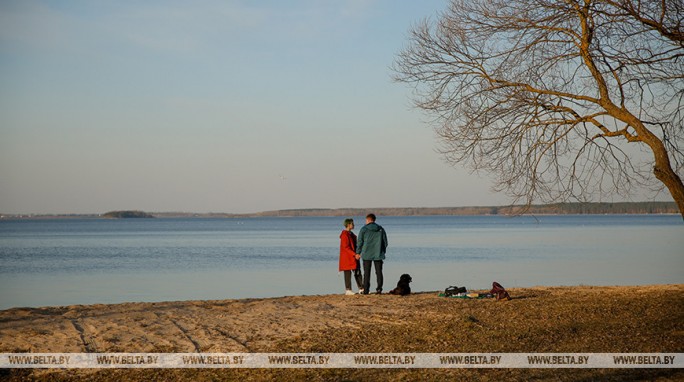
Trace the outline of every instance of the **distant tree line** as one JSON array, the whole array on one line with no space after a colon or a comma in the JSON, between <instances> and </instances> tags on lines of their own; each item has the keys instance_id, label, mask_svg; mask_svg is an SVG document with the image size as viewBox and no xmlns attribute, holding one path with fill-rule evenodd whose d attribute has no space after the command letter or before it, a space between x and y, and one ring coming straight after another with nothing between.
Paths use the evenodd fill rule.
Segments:
<instances>
[{"instance_id":1,"label":"distant tree line","mask_svg":"<svg viewBox=\"0 0 684 382\"><path fill-rule=\"evenodd\" d=\"M371 211L377 215L390 216L465 215L492 215L549 214L679 214L678 206L673 202L621 202L619 203L565 203L525 206L497 206L463 207L411 208L373 208L365 209L353 208L331 209L293 209L263 212L249 215L247 216L279 216L283 217L326 216L364 216Z\"/></svg>"},{"instance_id":2,"label":"distant tree line","mask_svg":"<svg viewBox=\"0 0 684 382\"><path fill-rule=\"evenodd\" d=\"M675 202L644 202L634 203L622 202L620 203L569 203L541 205L534 205L525 213L530 214L675 214L680 213ZM516 213L516 207L508 207L504 208L499 208L500 212L507 214Z\"/></svg>"},{"instance_id":3,"label":"distant tree line","mask_svg":"<svg viewBox=\"0 0 684 382\"><path fill-rule=\"evenodd\" d=\"M371 212L381 216L428 216L437 215L450 216L501 215L505 216L527 214L533 215L566 214L679 214L676 202L619 202L617 203L565 203L538 205L452 207L419 207L397 208L350 208L328 209L322 208L300 209L291 209L242 214L218 213L159 212L149 213L134 210L120 211L111 211L101 215L68 214L58 215L16 215L0 214L1 219L37 219L60 218L155 218L238 218L261 217L322 217L337 216L341 217L358 216L364 216Z\"/></svg>"},{"instance_id":4,"label":"distant tree line","mask_svg":"<svg viewBox=\"0 0 684 382\"><path fill-rule=\"evenodd\" d=\"M101 215L105 218L114 218L118 219L123 218L154 218L154 216L145 212L141 211L111 211Z\"/></svg>"}]
</instances>

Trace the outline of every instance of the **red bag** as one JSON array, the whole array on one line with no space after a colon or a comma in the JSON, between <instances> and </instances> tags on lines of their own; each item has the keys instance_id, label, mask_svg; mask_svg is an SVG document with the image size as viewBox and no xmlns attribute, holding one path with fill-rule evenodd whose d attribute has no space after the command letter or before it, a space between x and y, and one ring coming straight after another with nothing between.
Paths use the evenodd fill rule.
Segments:
<instances>
[{"instance_id":1,"label":"red bag","mask_svg":"<svg viewBox=\"0 0 684 382\"><path fill-rule=\"evenodd\" d=\"M502 285L497 282L493 282L493 289L489 292L495 296L497 301L500 300L511 300L511 298L509 294Z\"/></svg>"}]
</instances>

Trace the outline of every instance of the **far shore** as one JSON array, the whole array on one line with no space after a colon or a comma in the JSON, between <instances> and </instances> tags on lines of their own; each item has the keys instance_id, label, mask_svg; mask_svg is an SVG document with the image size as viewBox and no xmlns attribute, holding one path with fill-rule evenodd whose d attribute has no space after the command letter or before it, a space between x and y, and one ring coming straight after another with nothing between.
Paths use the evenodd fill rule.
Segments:
<instances>
[{"instance_id":1,"label":"far shore","mask_svg":"<svg viewBox=\"0 0 684 382\"><path fill-rule=\"evenodd\" d=\"M0 353L103 352L302 352L353 353L357 352L474 353L480 352L595 353L684 353L684 284L666 285L598 287L591 286L512 288L510 301L470 300L439 297L437 292L423 292L404 297L388 295L348 296L338 295L298 296L260 299L83 305L37 308L17 308L0 311ZM277 369L209 370L14 370L0 371L2 380L79 380L85 377L92 380L306 380L438 380L451 379L508 380L559 380L575 381L683 380L684 369L637 369L627 370L567 369L409 370L367 369L295 370Z\"/></svg>"},{"instance_id":2,"label":"far shore","mask_svg":"<svg viewBox=\"0 0 684 382\"><path fill-rule=\"evenodd\" d=\"M105 213L89 214L4 214L0 213L0 220L31 219L69 219L154 218L243 218L266 217L339 217L364 216L371 211L378 215L387 216L475 216L560 215L633 215L637 214L646 215L681 215L675 202L620 202L618 203L564 203L536 205L446 207L342 208L316 208L279 210L250 213L235 213L207 212L203 213L187 212L147 212L134 210L120 211L110 211Z\"/></svg>"}]
</instances>

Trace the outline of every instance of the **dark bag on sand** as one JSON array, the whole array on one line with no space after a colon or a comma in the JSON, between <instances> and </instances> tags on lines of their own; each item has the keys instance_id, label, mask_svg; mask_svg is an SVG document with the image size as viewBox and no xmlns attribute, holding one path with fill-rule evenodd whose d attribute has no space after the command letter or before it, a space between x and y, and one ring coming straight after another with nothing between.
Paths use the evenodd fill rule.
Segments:
<instances>
[{"instance_id":1,"label":"dark bag on sand","mask_svg":"<svg viewBox=\"0 0 684 382\"><path fill-rule=\"evenodd\" d=\"M445 297L455 296L456 295L467 292L467 290L465 287L449 286L449 287L445 289L444 294Z\"/></svg>"},{"instance_id":2,"label":"dark bag on sand","mask_svg":"<svg viewBox=\"0 0 684 382\"><path fill-rule=\"evenodd\" d=\"M511 300L511 298L509 294L502 285L497 282L493 282L493 287L490 293L495 296L496 300Z\"/></svg>"}]
</instances>

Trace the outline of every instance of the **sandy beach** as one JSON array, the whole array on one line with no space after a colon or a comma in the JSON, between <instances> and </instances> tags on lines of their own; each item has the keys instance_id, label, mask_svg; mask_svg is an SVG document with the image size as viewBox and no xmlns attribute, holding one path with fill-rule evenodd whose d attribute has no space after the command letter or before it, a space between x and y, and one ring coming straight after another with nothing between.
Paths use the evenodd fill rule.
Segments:
<instances>
[{"instance_id":1,"label":"sandy beach","mask_svg":"<svg viewBox=\"0 0 684 382\"><path fill-rule=\"evenodd\" d=\"M385 295L352 296L336 295L302 296L262 299L141 303L33 308L18 308L0 311L0 353L27 352L147 352L151 353L184 352L318 352L339 353L370 352L463 353L488 352L512 353L517 352L636 352L673 353L684 352L684 284L625 287L539 287L511 290L512 301L449 299L437 296L438 292L423 292L404 297ZM2 380L76 380L86 377L92 380L160 380L175 379L198 380L435 380L468 378L477 380L528 379L595 380L684 380L684 371L677 369L644 370L586 369L385 370L381 369L284 370L280 369L210 370L206 369L184 370L13 370L1 370Z\"/></svg>"}]
</instances>

